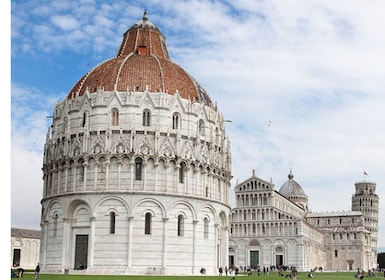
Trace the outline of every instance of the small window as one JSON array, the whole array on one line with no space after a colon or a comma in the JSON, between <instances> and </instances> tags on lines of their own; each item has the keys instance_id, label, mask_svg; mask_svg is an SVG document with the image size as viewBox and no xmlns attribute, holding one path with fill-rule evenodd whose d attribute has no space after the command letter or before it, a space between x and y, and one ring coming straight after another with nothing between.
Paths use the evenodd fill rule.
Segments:
<instances>
[{"instance_id":1,"label":"small window","mask_svg":"<svg viewBox=\"0 0 385 280\"><path fill-rule=\"evenodd\" d=\"M112 110L112 126L116 126L119 125L119 113L118 109L114 108Z\"/></svg>"},{"instance_id":2,"label":"small window","mask_svg":"<svg viewBox=\"0 0 385 280\"><path fill-rule=\"evenodd\" d=\"M150 126L151 124L151 116L150 111L146 110L143 112L142 121L142 125L145 126Z\"/></svg>"},{"instance_id":3,"label":"small window","mask_svg":"<svg viewBox=\"0 0 385 280\"><path fill-rule=\"evenodd\" d=\"M88 121L88 112L84 112L83 115L82 127L85 127Z\"/></svg>"},{"instance_id":4,"label":"small window","mask_svg":"<svg viewBox=\"0 0 385 280\"><path fill-rule=\"evenodd\" d=\"M185 171L186 167L185 163L181 163L180 165L179 172L179 183L183 184L185 180Z\"/></svg>"},{"instance_id":5,"label":"small window","mask_svg":"<svg viewBox=\"0 0 385 280\"><path fill-rule=\"evenodd\" d=\"M220 136L219 129L217 128L215 128L215 144L219 145L217 144L219 144Z\"/></svg>"},{"instance_id":6,"label":"small window","mask_svg":"<svg viewBox=\"0 0 385 280\"><path fill-rule=\"evenodd\" d=\"M150 214L149 212L145 214L145 233L146 235L150 235L151 233L151 221L152 217L151 212Z\"/></svg>"},{"instance_id":7,"label":"small window","mask_svg":"<svg viewBox=\"0 0 385 280\"><path fill-rule=\"evenodd\" d=\"M177 231L177 235L179 236L183 236L184 234L184 218L182 214L178 215L178 220Z\"/></svg>"},{"instance_id":8,"label":"small window","mask_svg":"<svg viewBox=\"0 0 385 280\"><path fill-rule=\"evenodd\" d=\"M135 161L135 179L138 180L142 180L142 159L140 158L136 158Z\"/></svg>"},{"instance_id":9,"label":"small window","mask_svg":"<svg viewBox=\"0 0 385 280\"><path fill-rule=\"evenodd\" d=\"M207 239L209 235L209 221L207 217L205 218L204 219L204 238Z\"/></svg>"},{"instance_id":10,"label":"small window","mask_svg":"<svg viewBox=\"0 0 385 280\"><path fill-rule=\"evenodd\" d=\"M84 165L83 167L84 161L81 159L80 159L77 166L77 172L78 182L84 182Z\"/></svg>"},{"instance_id":11,"label":"small window","mask_svg":"<svg viewBox=\"0 0 385 280\"><path fill-rule=\"evenodd\" d=\"M203 120L199 120L198 129L199 133L201 136L205 136L205 124Z\"/></svg>"},{"instance_id":12,"label":"small window","mask_svg":"<svg viewBox=\"0 0 385 280\"><path fill-rule=\"evenodd\" d=\"M57 236L58 222L58 214L55 214L53 218L53 236Z\"/></svg>"},{"instance_id":13,"label":"small window","mask_svg":"<svg viewBox=\"0 0 385 280\"><path fill-rule=\"evenodd\" d=\"M174 113L173 115L172 124L172 128L176 130L180 128L180 115L178 113Z\"/></svg>"},{"instance_id":14,"label":"small window","mask_svg":"<svg viewBox=\"0 0 385 280\"><path fill-rule=\"evenodd\" d=\"M338 250L335 250L334 253L335 257L338 257Z\"/></svg>"},{"instance_id":15,"label":"small window","mask_svg":"<svg viewBox=\"0 0 385 280\"><path fill-rule=\"evenodd\" d=\"M116 216L115 212L110 212L110 234L115 234L115 224Z\"/></svg>"}]
</instances>

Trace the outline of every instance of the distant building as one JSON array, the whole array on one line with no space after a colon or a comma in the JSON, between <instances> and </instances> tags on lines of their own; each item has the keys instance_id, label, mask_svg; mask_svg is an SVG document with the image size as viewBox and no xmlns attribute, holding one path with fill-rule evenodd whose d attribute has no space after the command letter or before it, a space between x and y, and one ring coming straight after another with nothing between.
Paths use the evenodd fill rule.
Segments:
<instances>
[{"instance_id":1,"label":"distant building","mask_svg":"<svg viewBox=\"0 0 385 280\"><path fill-rule=\"evenodd\" d=\"M366 270L377 268L377 250L378 228L379 197L376 193L376 184L369 182L360 182L355 184L355 193L352 197L352 211L344 212L329 212L313 213L308 211L308 198L301 186L295 181L292 173L289 174L289 178L282 186L279 191L275 190L273 183L256 177L254 170L252 176L243 182L235 186L235 197L236 205L230 212L229 264L241 267L277 268L281 266L295 266L298 270L307 271L321 267L325 270L342 271L356 270L358 268Z\"/></svg>"},{"instance_id":2,"label":"distant building","mask_svg":"<svg viewBox=\"0 0 385 280\"><path fill-rule=\"evenodd\" d=\"M39 261L40 239L40 230L35 230L15 228L11 228L11 262L10 267L21 267L25 269L34 269Z\"/></svg>"}]
</instances>

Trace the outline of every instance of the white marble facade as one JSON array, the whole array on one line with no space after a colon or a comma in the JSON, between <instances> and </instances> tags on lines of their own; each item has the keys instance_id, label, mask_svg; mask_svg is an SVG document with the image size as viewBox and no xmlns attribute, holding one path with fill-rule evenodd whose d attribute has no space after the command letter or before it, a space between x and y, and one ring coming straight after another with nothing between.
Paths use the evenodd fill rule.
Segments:
<instances>
[{"instance_id":1,"label":"white marble facade","mask_svg":"<svg viewBox=\"0 0 385 280\"><path fill-rule=\"evenodd\" d=\"M352 211L342 211L314 213L308 211L307 196L300 185L292 178L294 177L290 172L288 181L277 191L273 183L257 177L253 170L253 176L235 186L235 196L236 204L230 214L230 222L231 230L229 242L230 265L241 267L251 266L255 268L266 269L277 268L282 265L289 267L294 266L300 271L309 271L320 267L324 270L335 271L347 271L361 269L367 270L377 268L377 240L379 199L375 192L376 184L369 182L360 182L355 184L356 191L352 198Z\"/></svg>"},{"instance_id":2,"label":"white marble facade","mask_svg":"<svg viewBox=\"0 0 385 280\"><path fill-rule=\"evenodd\" d=\"M118 56L99 65L78 82L74 89L83 87L83 91L73 90L64 101L58 102L54 110L52 126L47 135L43 165L44 187L42 202L40 261L44 272L62 272L122 274L197 275L203 267L207 274L216 274L218 266L224 266L228 260L229 194L231 175L231 162L230 143L225 133L225 118L200 86L179 67L169 60L163 36L154 24L148 21L146 15L126 33ZM154 71L150 76L131 77L141 71ZM146 77L149 82L156 80L151 86L139 84ZM181 87L179 91L168 92L168 88ZM124 85L138 83L134 88ZM105 86L98 85L99 81L105 81ZM143 38L150 44L146 48ZM128 54L127 47L134 50ZM107 74L114 70L117 74ZM159 86L160 90L150 90Z\"/></svg>"}]
</instances>

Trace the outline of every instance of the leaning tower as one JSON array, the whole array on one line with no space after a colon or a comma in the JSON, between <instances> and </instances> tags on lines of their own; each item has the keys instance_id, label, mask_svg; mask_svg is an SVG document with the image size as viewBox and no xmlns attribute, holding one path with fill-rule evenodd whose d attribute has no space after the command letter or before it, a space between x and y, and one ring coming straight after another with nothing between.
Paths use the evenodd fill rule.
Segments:
<instances>
[{"instance_id":1,"label":"leaning tower","mask_svg":"<svg viewBox=\"0 0 385 280\"><path fill-rule=\"evenodd\" d=\"M230 142L225 133L225 122L224 117L201 85L181 67L170 59L165 38L156 25L149 20L145 11L143 18L125 32L116 56L97 65L82 77L72 88L62 102L58 102L54 110L51 128L47 135L44 151L43 176L44 180L41 217L41 241L40 258L43 272L69 271L74 270L100 274L121 274L192 275L204 270L208 274L216 274L217 267L226 265L228 259L229 193L231 174Z\"/></svg>"},{"instance_id":2,"label":"leaning tower","mask_svg":"<svg viewBox=\"0 0 385 280\"><path fill-rule=\"evenodd\" d=\"M370 232L370 239L368 245L372 248L370 255L368 257L369 262L367 267L372 268L376 267L377 259L377 251L378 229L379 202L379 197L376 193L376 183L363 181L355 183L355 194L352 195L352 211L360 211L364 216L364 225L366 230Z\"/></svg>"}]
</instances>

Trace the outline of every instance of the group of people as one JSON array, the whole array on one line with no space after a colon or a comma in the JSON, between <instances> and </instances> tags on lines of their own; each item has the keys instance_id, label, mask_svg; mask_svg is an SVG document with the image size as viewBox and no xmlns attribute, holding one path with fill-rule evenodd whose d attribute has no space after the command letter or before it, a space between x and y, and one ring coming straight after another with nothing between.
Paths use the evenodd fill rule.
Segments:
<instances>
[{"instance_id":1,"label":"group of people","mask_svg":"<svg viewBox=\"0 0 385 280\"><path fill-rule=\"evenodd\" d=\"M367 273L363 270L359 270L361 269L359 268L358 267L357 272L354 277L354 278L361 279L365 278L366 277L375 277L376 275L375 270L371 270L369 269ZM385 277L385 269L384 271L384 279Z\"/></svg>"},{"instance_id":2,"label":"group of people","mask_svg":"<svg viewBox=\"0 0 385 280\"><path fill-rule=\"evenodd\" d=\"M10 277L14 277L23 278L25 269L21 267L22 266L16 265L14 263L14 267L17 266L18 266L16 270L17 271L17 275L12 276ZM35 280L39 280L40 270L40 265L38 262L36 268L35 266L34 274L34 278Z\"/></svg>"},{"instance_id":3,"label":"group of people","mask_svg":"<svg viewBox=\"0 0 385 280\"><path fill-rule=\"evenodd\" d=\"M298 271L297 270L295 266L294 265L291 269L291 273L286 275L285 278L290 278L296 280L297 278Z\"/></svg>"},{"instance_id":4,"label":"group of people","mask_svg":"<svg viewBox=\"0 0 385 280\"><path fill-rule=\"evenodd\" d=\"M234 280L236 276L238 273L238 268L234 266L230 267L230 268L229 270L227 266L225 266L224 271L225 271L225 275L228 276L230 274L232 280ZM218 270L219 272L219 276L222 276L223 274L223 268L221 267L220 266Z\"/></svg>"}]
</instances>

